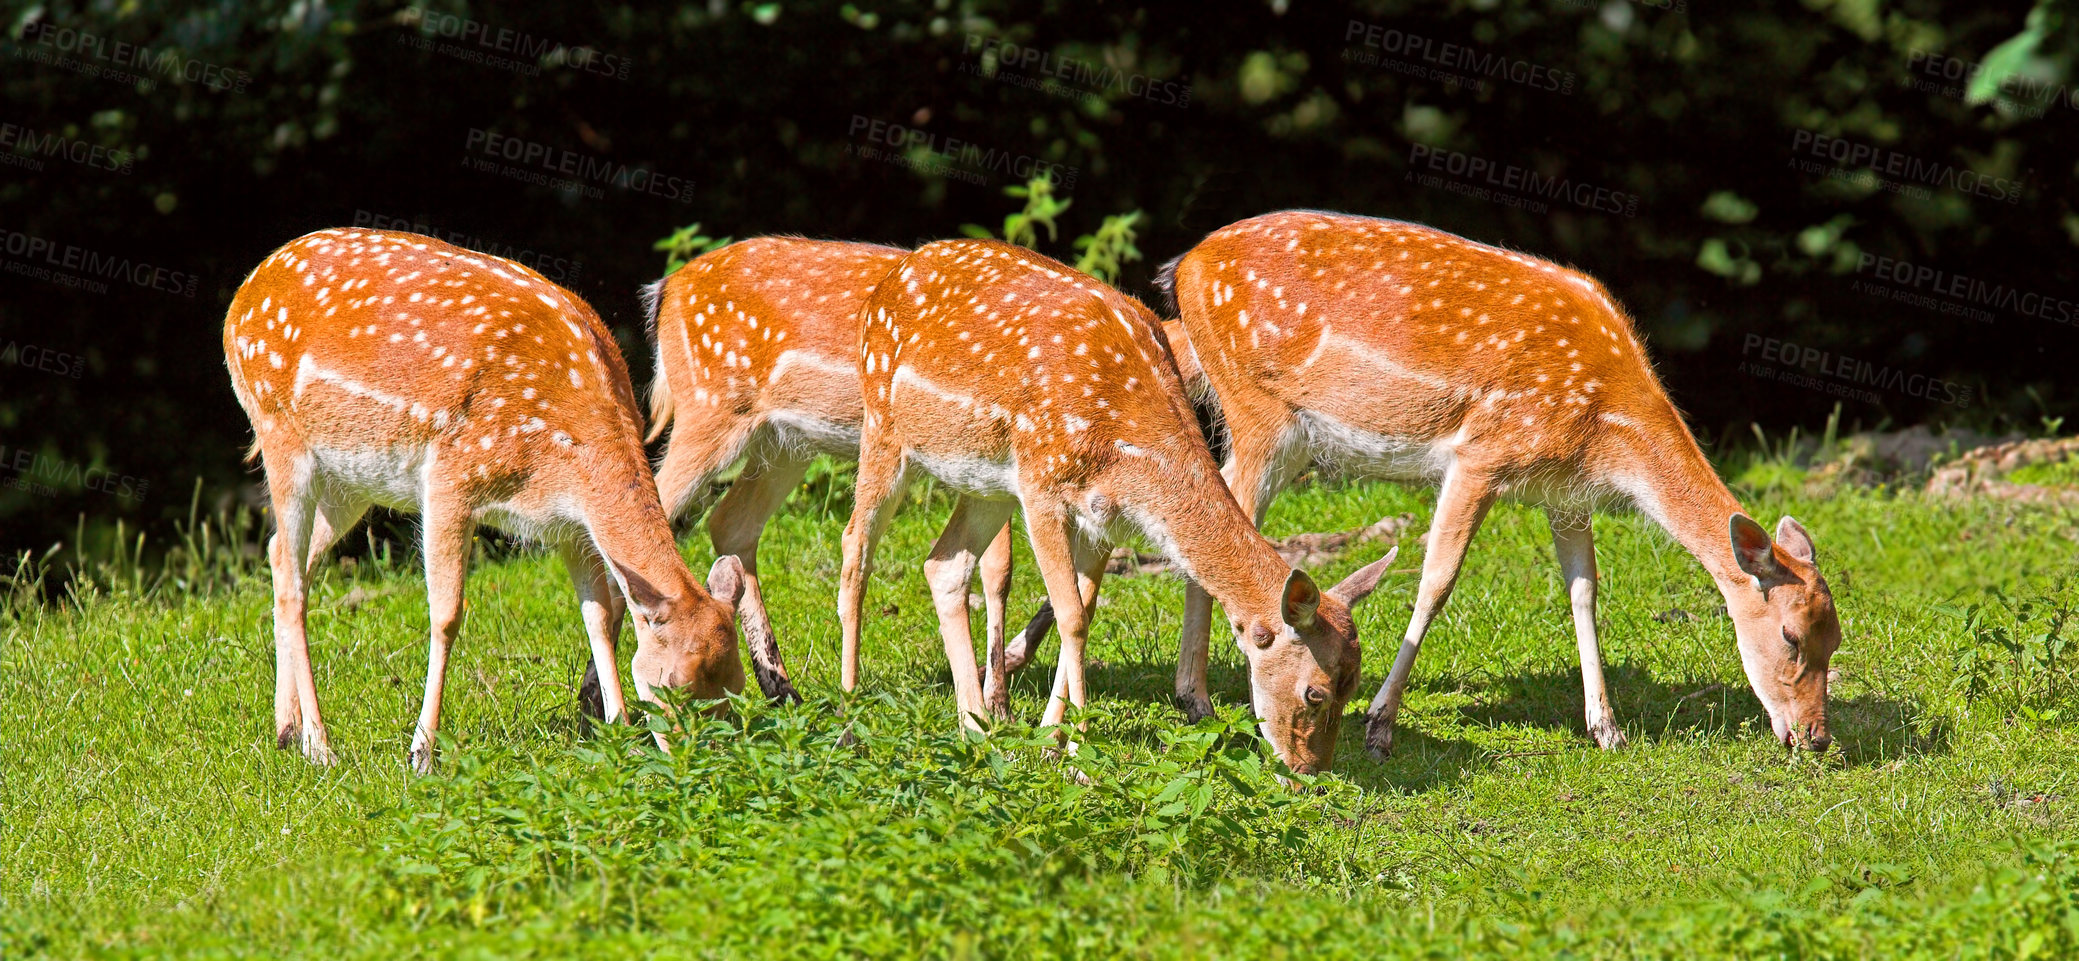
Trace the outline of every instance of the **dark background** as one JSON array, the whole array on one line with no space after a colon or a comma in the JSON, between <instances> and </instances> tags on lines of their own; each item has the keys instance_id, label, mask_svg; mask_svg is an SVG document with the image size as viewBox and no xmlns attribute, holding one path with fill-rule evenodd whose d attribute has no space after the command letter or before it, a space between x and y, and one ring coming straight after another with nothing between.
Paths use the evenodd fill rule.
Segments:
<instances>
[{"instance_id":1,"label":"dark background","mask_svg":"<svg viewBox=\"0 0 2079 961\"><path fill-rule=\"evenodd\" d=\"M619 4L144 3L10 5L5 18L0 224L0 481L30 481L0 489L0 548L44 550L86 524L162 528L186 514L197 477L212 501L253 480L239 460L250 433L226 384L220 345L222 311L247 271L277 245L316 228L395 217L525 261L584 296L617 328L639 382L650 370L635 290L663 270L652 242L693 221L717 237L780 232L912 244L1002 220L1026 162L1059 164L1063 235L1040 247L1060 257L1106 215L1141 209L1140 250L1119 283L1147 299L1153 269L1223 223L1298 205L1415 220L1580 267L1602 278L1639 322L1672 392L1712 447L1750 436L1748 424L1817 429L1839 403L1844 424L1944 422L2033 433L2074 410L2079 224L2072 193L2079 102L2067 84L2075 19L2063 5L1808 0L1804 3L1577 2L1128 4L975 2ZM585 196L476 169L490 134L611 172ZM1416 177L1487 186L1448 164L1474 160L1604 191L1543 200L1546 210L1474 197ZM1752 374L1749 363L1836 383L1840 355L1947 383L1940 391L1893 386L1846 398ZM1995 303L1984 320L1943 313L1939 287L1957 276L2030 294L2034 312ZM1889 151L1803 171L1818 136ZM923 131L941 153L871 141L872 121ZM1791 340L1829 355L1765 360L1750 335ZM1881 278L1880 255L1946 273L1903 284ZM1997 98L1966 103L1967 72L1980 66ZM868 146L909 158L924 170L861 154ZM1068 92L1029 89L1052 75Z\"/></svg>"}]
</instances>

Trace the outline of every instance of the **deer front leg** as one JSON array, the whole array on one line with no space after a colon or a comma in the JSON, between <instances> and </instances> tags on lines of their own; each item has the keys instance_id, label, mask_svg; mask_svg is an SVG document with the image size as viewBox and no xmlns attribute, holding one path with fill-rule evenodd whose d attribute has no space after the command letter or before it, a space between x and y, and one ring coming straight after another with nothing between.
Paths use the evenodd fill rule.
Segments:
<instances>
[{"instance_id":1,"label":"deer front leg","mask_svg":"<svg viewBox=\"0 0 2079 961\"><path fill-rule=\"evenodd\" d=\"M1393 730L1411 672L1425 633L1450 596L1467 549L1495 496L1487 477L1469 470L1461 460L1446 470L1434 516L1430 525L1415 609L1390 672L1371 703L1368 713L1366 745L1373 758L1382 761L1391 754Z\"/></svg>"},{"instance_id":2,"label":"deer front leg","mask_svg":"<svg viewBox=\"0 0 2079 961\"><path fill-rule=\"evenodd\" d=\"M412 769L421 775L432 772L447 662L454 641L459 634L463 619L463 592L474 524L468 508L451 495L430 494L422 505L429 619L428 664L422 710L415 729L409 757ZM602 688L610 675L618 685L617 667L611 674L601 672Z\"/></svg>"},{"instance_id":3,"label":"deer front leg","mask_svg":"<svg viewBox=\"0 0 2079 961\"><path fill-rule=\"evenodd\" d=\"M1046 726L1062 725L1069 705L1079 708L1085 706L1084 656L1090 613L1082 602L1082 585L1078 569L1073 522L1058 509L1035 511L1029 503L1026 510L1029 540L1055 615L1061 645L1054 683L1041 723Z\"/></svg>"},{"instance_id":4,"label":"deer front leg","mask_svg":"<svg viewBox=\"0 0 2079 961\"><path fill-rule=\"evenodd\" d=\"M736 555L744 568L745 588L737 609L740 628L761 690L774 704L802 701L790 680L763 597L757 562L759 540L771 516L780 508L807 471L811 460L772 451L758 455L710 512L706 521L716 557Z\"/></svg>"},{"instance_id":5,"label":"deer front leg","mask_svg":"<svg viewBox=\"0 0 2079 961\"><path fill-rule=\"evenodd\" d=\"M1548 521L1552 531L1557 556L1569 597L1582 671L1586 729L1602 749L1611 749L1624 745L1626 737L1616 723L1608 699L1599 649L1597 625L1597 570L1593 544L1592 513L1560 511L1548 508Z\"/></svg>"},{"instance_id":6,"label":"deer front leg","mask_svg":"<svg viewBox=\"0 0 2079 961\"><path fill-rule=\"evenodd\" d=\"M585 678L580 687L581 709L595 714L608 724L619 723L627 717L625 699L618 672L617 643L626 605L612 582L604 564L588 541L574 539L559 545L559 552L577 594L591 654ZM593 693L597 696L597 704L586 703Z\"/></svg>"}]
</instances>

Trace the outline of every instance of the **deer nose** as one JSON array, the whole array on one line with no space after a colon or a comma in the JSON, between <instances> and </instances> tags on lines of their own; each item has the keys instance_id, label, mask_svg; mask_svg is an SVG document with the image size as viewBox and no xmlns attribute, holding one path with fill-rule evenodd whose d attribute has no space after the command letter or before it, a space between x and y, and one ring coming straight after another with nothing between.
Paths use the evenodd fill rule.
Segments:
<instances>
[{"instance_id":1,"label":"deer nose","mask_svg":"<svg viewBox=\"0 0 2079 961\"><path fill-rule=\"evenodd\" d=\"M1805 745L1807 749L1817 753L1827 751L1833 740L1826 732L1821 732L1808 733Z\"/></svg>"}]
</instances>

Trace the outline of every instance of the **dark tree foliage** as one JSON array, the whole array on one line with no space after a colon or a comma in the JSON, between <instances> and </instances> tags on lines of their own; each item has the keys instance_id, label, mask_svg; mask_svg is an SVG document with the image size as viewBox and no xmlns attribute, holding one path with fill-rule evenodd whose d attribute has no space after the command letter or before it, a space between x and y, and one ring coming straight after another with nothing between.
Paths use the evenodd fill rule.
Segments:
<instances>
[{"instance_id":1,"label":"dark tree foliage","mask_svg":"<svg viewBox=\"0 0 2079 961\"><path fill-rule=\"evenodd\" d=\"M313 228L351 224L425 230L524 260L588 298L618 330L636 371L649 370L635 290L663 267L651 243L696 220L718 237L780 232L911 244L997 221L1017 204L1002 189L1044 174L1071 203L1057 252L1107 214L1139 209L1141 262L1128 265L1121 286L1146 296L1153 267L1224 223L1276 208L1318 207L1420 221L1576 266L1602 277L1640 323L1674 393L1708 439L1763 425L1819 424L1835 406L1864 423L1940 420L2024 430L2073 411L2079 227L2072 194L2079 101L2067 83L2076 20L2065 6L1864 0L1694 5L1688 0L1477 0L1448 3L1013 3L977 2L617 4L157 3L16 5L5 17L0 203L0 545L39 549L72 531L79 515L157 525L186 512L193 478L222 493L253 477L239 460L250 436L222 372L220 313L246 272L274 247Z\"/></svg>"}]
</instances>

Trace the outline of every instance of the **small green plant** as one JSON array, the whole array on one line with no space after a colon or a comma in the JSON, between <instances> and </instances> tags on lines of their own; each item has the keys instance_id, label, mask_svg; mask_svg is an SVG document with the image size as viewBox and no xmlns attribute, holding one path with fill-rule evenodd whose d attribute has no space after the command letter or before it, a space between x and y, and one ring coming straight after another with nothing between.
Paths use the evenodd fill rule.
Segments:
<instances>
[{"instance_id":1,"label":"small green plant","mask_svg":"<svg viewBox=\"0 0 2079 961\"><path fill-rule=\"evenodd\" d=\"M1077 269L1108 283L1115 283L1125 263L1137 261L1143 256L1135 245L1137 236L1134 228L1142 216L1142 211L1136 210L1129 213L1107 216L1095 233L1082 236L1074 240L1074 247L1081 253L1075 265Z\"/></svg>"},{"instance_id":2,"label":"small green plant","mask_svg":"<svg viewBox=\"0 0 2079 961\"><path fill-rule=\"evenodd\" d=\"M665 274L673 273L698 256L732 243L732 237L711 238L702 234L702 224L694 223L679 228L670 235L655 242L651 249L666 253Z\"/></svg>"},{"instance_id":3,"label":"small green plant","mask_svg":"<svg viewBox=\"0 0 2079 961\"><path fill-rule=\"evenodd\" d=\"M1963 642L1957 653L1957 672L1951 687L1971 699L2007 713L2043 722L2056 721L2063 713L2062 701L2072 694L2075 683L2072 642L2066 627L2078 609L2065 582L2039 597L2016 599L1995 587L1986 599L1961 610Z\"/></svg>"},{"instance_id":4,"label":"small green plant","mask_svg":"<svg viewBox=\"0 0 2079 961\"><path fill-rule=\"evenodd\" d=\"M1135 228L1143 215L1140 210L1107 216L1096 232L1076 237L1071 246L1079 253L1075 268L1108 283L1116 282L1124 264L1140 260L1143 256L1135 245L1137 235ZM1037 176L1026 184L1004 188L1006 195L1026 201L1023 209L1006 216L1001 237L1007 242L1039 250L1039 232L1044 228L1049 242L1058 238L1058 218L1069 209L1073 201L1054 197L1051 178ZM960 227L965 236L988 239L997 236L986 226L970 223Z\"/></svg>"},{"instance_id":5,"label":"small green plant","mask_svg":"<svg viewBox=\"0 0 2079 961\"><path fill-rule=\"evenodd\" d=\"M1022 209L1006 216L1000 237L1006 242L1038 250L1038 233L1043 227L1050 242L1058 236L1057 218L1068 210L1073 201L1055 197L1051 177L1034 177L1027 184L1005 187L1006 196L1023 199L1025 203ZM967 236L987 239L996 236L985 226L970 223L962 225L961 230Z\"/></svg>"}]
</instances>

